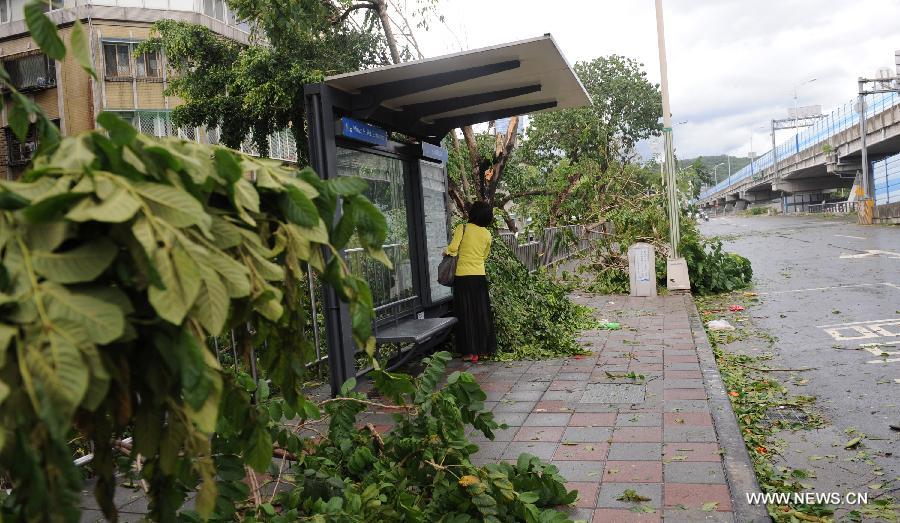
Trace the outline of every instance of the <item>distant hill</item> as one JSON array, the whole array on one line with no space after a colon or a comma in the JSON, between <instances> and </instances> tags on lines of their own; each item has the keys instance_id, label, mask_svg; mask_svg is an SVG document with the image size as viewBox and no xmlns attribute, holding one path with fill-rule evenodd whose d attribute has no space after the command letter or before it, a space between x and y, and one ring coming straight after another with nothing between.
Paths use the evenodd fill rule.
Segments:
<instances>
[{"instance_id":1,"label":"distant hill","mask_svg":"<svg viewBox=\"0 0 900 523\"><path fill-rule=\"evenodd\" d=\"M711 155L709 156L700 156L701 163L711 172L716 164L723 163L717 170L720 179L723 174L727 176L728 170L728 155ZM750 163L750 159L746 157L731 157L730 160L732 173L736 172ZM697 158L691 158L687 159L679 160L679 166L683 168L692 165Z\"/></svg>"}]
</instances>

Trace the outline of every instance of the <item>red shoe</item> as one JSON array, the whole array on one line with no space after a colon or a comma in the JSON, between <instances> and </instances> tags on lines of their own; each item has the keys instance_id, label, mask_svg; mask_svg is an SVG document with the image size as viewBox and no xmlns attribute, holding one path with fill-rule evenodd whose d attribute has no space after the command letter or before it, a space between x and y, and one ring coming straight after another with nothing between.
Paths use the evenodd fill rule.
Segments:
<instances>
[{"instance_id":1,"label":"red shoe","mask_svg":"<svg viewBox=\"0 0 900 523\"><path fill-rule=\"evenodd\" d=\"M471 360L469 360L473 363L477 363L479 360L479 356L477 355L472 355Z\"/></svg>"}]
</instances>

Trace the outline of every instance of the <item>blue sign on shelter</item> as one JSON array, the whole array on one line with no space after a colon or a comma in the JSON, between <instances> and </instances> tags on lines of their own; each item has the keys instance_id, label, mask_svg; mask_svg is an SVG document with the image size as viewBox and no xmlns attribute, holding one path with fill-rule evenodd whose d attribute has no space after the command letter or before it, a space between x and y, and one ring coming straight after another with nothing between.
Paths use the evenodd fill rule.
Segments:
<instances>
[{"instance_id":1,"label":"blue sign on shelter","mask_svg":"<svg viewBox=\"0 0 900 523\"><path fill-rule=\"evenodd\" d=\"M376 126L347 117L340 118L339 133L343 137L371 144L385 146L388 141L387 131Z\"/></svg>"}]
</instances>

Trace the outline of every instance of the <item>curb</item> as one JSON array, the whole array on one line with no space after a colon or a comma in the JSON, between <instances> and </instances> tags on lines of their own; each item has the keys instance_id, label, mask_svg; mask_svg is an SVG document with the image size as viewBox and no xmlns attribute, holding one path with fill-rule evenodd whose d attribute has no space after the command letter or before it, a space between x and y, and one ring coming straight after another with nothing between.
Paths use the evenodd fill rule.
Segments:
<instances>
[{"instance_id":1,"label":"curb","mask_svg":"<svg viewBox=\"0 0 900 523\"><path fill-rule=\"evenodd\" d=\"M745 493L762 492L757 482L755 472L728 397L710 344L692 294L686 293L683 298L689 316L693 340L697 351L715 429L720 446L724 452L723 457L725 475L731 495L735 521L739 523L772 521L764 505L750 505L747 501Z\"/></svg>"}]
</instances>

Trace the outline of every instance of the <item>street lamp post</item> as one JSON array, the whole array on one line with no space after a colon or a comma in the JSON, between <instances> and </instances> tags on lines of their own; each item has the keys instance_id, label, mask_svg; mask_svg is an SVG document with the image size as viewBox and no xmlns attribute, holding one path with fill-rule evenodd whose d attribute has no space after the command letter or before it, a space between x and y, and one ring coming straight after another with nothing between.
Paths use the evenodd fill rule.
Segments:
<instances>
[{"instance_id":1,"label":"street lamp post","mask_svg":"<svg viewBox=\"0 0 900 523\"><path fill-rule=\"evenodd\" d=\"M818 78L812 78L794 85L793 90L794 115L795 119L797 117L798 103L798 88L802 86L816 81Z\"/></svg>"},{"instance_id":2,"label":"street lamp post","mask_svg":"<svg viewBox=\"0 0 900 523\"><path fill-rule=\"evenodd\" d=\"M714 166L714 175L715 183L718 184L717 172L717 168L720 166L724 165L724 162L720 162L720 163ZM730 177L730 172L729 175Z\"/></svg>"},{"instance_id":3,"label":"street lamp post","mask_svg":"<svg viewBox=\"0 0 900 523\"><path fill-rule=\"evenodd\" d=\"M671 290L691 289L685 260L678 257L678 245L680 240L679 211L675 172L673 137L668 85L662 0L655 0L655 5L658 39L663 117L663 132L665 148L665 168L667 188L669 219L669 237L670 243L669 258L667 262L667 288Z\"/></svg>"}]
</instances>

